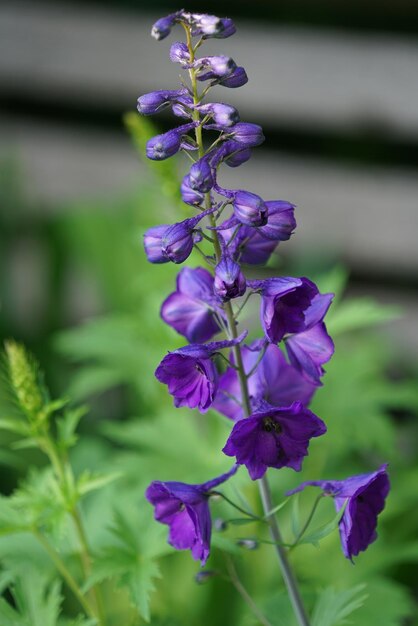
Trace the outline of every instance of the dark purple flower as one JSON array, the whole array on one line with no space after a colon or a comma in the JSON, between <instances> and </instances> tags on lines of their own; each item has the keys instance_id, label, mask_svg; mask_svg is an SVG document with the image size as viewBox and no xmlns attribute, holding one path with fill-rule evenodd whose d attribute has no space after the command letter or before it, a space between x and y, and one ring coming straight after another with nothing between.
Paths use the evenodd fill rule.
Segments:
<instances>
[{"instance_id":1,"label":"dark purple flower","mask_svg":"<svg viewBox=\"0 0 418 626\"><path fill-rule=\"evenodd\" d=\"M148 487L145 494L148 501L155 507L154 516L156 520L170 527L168 542L177 550L190 549L195 560L200 560L202 567L206 562L210 552L211 526L211 518L209 504L210 491L224 482L237 472L237 466L233 466L230 471L206 483L194 485L178 482L167 482L153 481Z\"/></svg>"},{"instance_id":2,"label":"dark purple flower","mask_svg":"<svg viewBox=\"0 0 418 626\"><path fill-rule=\"evenodd\" d=\"M187 204L194 206L200 206L204 201L204 194L192 188L190 182L190 176L186 175L183 179L181 185L181 194L183 201Z\"/></svg>"},{"instance_id":3,"label":"dark purple flower","mask_svg":"<svg viewBox=\"0 0 418 626\"><path fill-rule=\"evenodd\" d=\"M276 343L280 342L286 334L294 334L304 332L322 320L330 305L333 295L329 294L321 295L313 282L306 278L281 277L257 281L251 281L250 286L261 293L261 320L264 332L269 341Z\"/></svg>"},{"instance_id":4,"label":"dark purple flower","mask_svg":"<svg viewBox=\"0 0 418 626\"><path fill-rule=\"evenodd\" d=\"M214 209L210 209L194 217L172 225L167 228L162 235L161 244L162 254L172 262L178 264L184 262L192 252L193 246L196 241L196 234L194 231L199 222ZM202 237L197 234L198 240Z\"/></svg>"},{"instance_id":5,"label":"dark purple flower","mask_svg":"<svg viewBox=\"0 0 418 626\"><path fill-rule=\"evenodd\" d=\"M161 312L162 319L190 342L206 342L221 330L215 314L223 318L223 312L214 296L214 278L206 269L202 268L191 269L186 267L180 271L177 277L177 290L169 295L162 305Z\"/></svg>"},{"instance_id":6,"label":"dark purple flower","mask_svg":"<svg viewBox=\"0 0 418 626\"><path fill-rule=\"evenodd\" d=\"M236 345L244 339L247 333L243 333L238 339L202 344L192 344L168 353L157 368L155 375L160 382L167 384L169 393L174 396L174 403L176 407L185 406L192 408L197 408L203 413L207 411L213 402L218 385L218 374L212 359L219 350Z\"/></svg>"},{"instance_id":7,"label":"dark purple flower","mask_svg":"<svg viewBox=\"0 0 418 626\"><path fill-rule=\"evenodd\" d=\"M225 241L228 245L228 248L234 259L244 264L255 265L261 265L266 263L277 246L276 241L266 239L259 234L259 229L254 228L242 225L232 241L231 240L237 227L225 227L226 222L221 226L226 229L221 231Z\"/></svg>"},{"instance_id":8,"label":"dark purple flower","mask_svg":"<svg viewBox=\"0 0 418 626\"><path fill-rule=\"evenodd\" d=\"M265 345L265 340L256 340L250 346L241 346L241 351L244 369L248 377L248 388L252 410L256 411L261 402L268 402L271 406L287 407L297 400L307 406L317 388L313 383L308 382L294 367L287 362L280 348L272 344ZM227 417L235 421L243 418L241 390L236 370L229 367L220 377L218 391L213 406L218 411ZM260 353L265 348L265 352L260 361ZM229 359L234 362L233 354Z\"/></svg>"},{"instance_id":9,"label":"dark purple flower","mask_svg":"<svg viewBox=\"0 0 418 626\"><path fill-rule=\"evenodd\" d=\"M233 260L229 255L224 254L215 269L214 291L223 301L227 301L233 298L240 297L245 293L246 287L246 280L241 271L240 265Z\"/></svg>"},{"instance_id":10,"label":"dark purple flower","mask_svg":"<svg viewBox=\"0 0 418 626\"><path fill-rule=\"evenodd\" d=\"M146 255L149 262L157 264L165 263L169 262L169 258L162 252L162 239L166 231L171 225L159 225L149 228L144 235L144 246Z\"/></svg>"},{"instance_id":11,"label":"dark purple flower","mask_svg":"<svg viewBox=\"0 0 418 626\"><path fill-rule=\"evenodd\" d=\"M268 215L268 209L261 197L248 191L239 190L234 194L233 207L235 217L242 223L249 226L261 226L267 223Z\"/></svg>"},{"instance_id":12,"label":"dark purple flower","mask_svg":"<svg viewBox=\"0 0 418 626\"><path fill-rule=\"evenodd\" d=\"M154 160L163 160L172 156L178 152L182 146L182 139L185 134L195 126L194 122L180 126L165 133L155 136L148 141L146 145L146 154L149 159Z\"/></svg>"},{"instance_id":13,"label":"dark purple flower","mask_svg":"<svg viewBox=\"0 0 418 626\"><path fill-rule=\"evenodd\" d=\"M237 109L229 104L219 103L208 103L198 107L199 112L204 116L211 115L213 123L218 129L228 128L237 124L240 118ZM211 125L205 125L205 128L211 128Z\"/></svg>"},{"instance_id":14,"label":"dark purple flower","mask_svg":"<svg viewBox=\"0 0 418 626\"><path fill-rule=\"evenodd\" d=\"M214 186L215 182L213 175L211 166L210 166L208 157L203 157L197 161L191 166L186 183L194 190L203 193L207 193Z\"/></svg>"},{"instance_id":15,"label":"dark purple flower","mask_svg":"<svg viewBox=\"0 0 418 626\"><path fill-rule=\"evenodd\" d=\"M183 42L175 42L171 45L170 52L170 59L172 62L179 63L183 66L187 68L190 62L190 53L187 44Z\"/></svg>"},{"instance_id":16,"label":"dark purple flower","mask_svg":"<svg viewBox=\"0 0 418 626\"><path fill-rule=\"evenodd\" d=\"M183 97L186 92L184 88L179 90L161 90L148 93L139 97L137 101L137 109L140 114L147 115L156 114L171 104L175 100Z\"/></svg>"},{"instance_id":17,"label":"dark purple flower","mask_svg":"<svg viewBox=\"0 0 418 626\"><path fill-rule=\"evenodd\" d=\"M278 200L273 201L265 201L268 211L268 219L266 224L258 228L258 231L262 236L275 242L288 240L296 227L296 221L294 217L294 205L286 201Z\"/></svg>"},{"instance_id":18,"label":"dark purple flower","mask_svg":"<svg viewBox=\"0 0 418 626\"><path fill-rule=\"evenodd\" d=\"M248 77L243 67L238 66L230 75L223 78L218 81L218 84L228 88L238 88L242 86L248 82Z\"/></svg>"},{"instance_id":19,"label":"dark purple flower","mask_svg":"<svg viewBox=\"0 0 418 626\"><path fill-rule=\"evenodd\" d=\"M240 122L228 131L232 139L246 148L253 147L260 145L265 139L261 126L251 123Z\"/></svg>"},{"instance_id":20,"label":"dark purple flower","mask_svg":"<svg viewBox=\"0 0 418 626\"><path fill-rule=\"evenodd\" d=\"M308 453L309 440L313 437L318 437L326 432L326 426L318 417L306 408L299 402L294 402L291 406L282 408L272 407L253 414L249 417L236 422L222 452L229 456L235 456L237 463L246 465L250 475L253 480L260 478L264 475L268 467L280 468L285 467L290 467L296 471L300 471L303 459Z\"/></svg>"},{"instance_id":21,"label":"dark purple flower","mask_svg":"<svg viewBox=\"0 0 418 626\"><path fill-rule=\"evenodd\" d=\"M212 79L219 80L229 77L235 71L237 66L232 58L224 55L214 56L203 57L196 60L195 65L197 72L196 78L201 81Z\"/></svg>"},{"instance_id":22,"label":"dark purple flower","mask_svg":"<svg viewBox=\"0 0 418 626\"><path fill-rule=\"evenodd\" d=\"M318 481L306 481L291 491L286 495L291 495L302 490L307 486L319 486L325 494L333 497L337 512L347 503L342 517L339 523L340 538L344 555L351 560L377 539L377 517L384 508L386 498L389 492L390 484L387 472L387 464L383 464L375 473L358 475L342 480Z\"/></svg>"},{"instance_id":23,"label":"dark purple flower","mask_svg":"<svg viewBox=\"0 0 418 626\"><path fill-rule=\"evenodd\" d=\"M182 11L178 11L156 21L153 26L151 31L151 35L157 40L161 40L167 37L170 33L172 28L182 15Z\"/></svg>"}]
</instances>

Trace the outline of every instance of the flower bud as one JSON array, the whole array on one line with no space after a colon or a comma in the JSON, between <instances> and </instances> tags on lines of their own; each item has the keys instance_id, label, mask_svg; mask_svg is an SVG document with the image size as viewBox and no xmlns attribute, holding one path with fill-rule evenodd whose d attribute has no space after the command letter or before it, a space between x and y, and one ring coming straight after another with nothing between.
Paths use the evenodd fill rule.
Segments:
<instances>
[{"instance_id":1,"label":"flower bud","mask_svg":"<svg viewBox=\"0 0 418 626\"><path fill-rule=\"evenodd\" d=\"M250 539L242 539L237 541L237 545L248 550L256 550L259 546L258 542L256 540Z\"/></svg>"},{"instance_id":2,"label":"flower bud","mask_svg":"<svg viewBox=\"0 0 418 626\"><path fill-rule=\"evenodd\" d=\"M173 99L180 97L184 94L185 90L161 90L148 93L139 97L137 101L137 109L140 114L145 115L150 115L158 112L170 105Z\"/></svg>"},{"instance_id":3,"label":"flower bud","mask_svg":"<svg viewBox=\"0 0 418 626\"><path fill-rule=\"evenodd\" d=\"M144 248L148 261L155 264L167 263L169 260L162 250L162 238L165 232L169 227L171 225L160 225L149 228L144 235Z\"/></svg>"},{"instance_id":4,"label":"flower bud","mask_svg":"<svg viewBox=\"0 0 418 626\"><path fill-rule=\"evenodd\" d=\"M233 140L244 146L242 147L254 147L259 145L265 140L261 126L256 124L239 122L230 130L230 134Z\"/></svg>"},{"instance_id":5,"label":"flower bud","mask_svg":"<svg viewBox=\"0 0 418 626\"><path fill-rule=\"evenodd\" d=\"M31 421L38 423L42 421L47 415L43 409L46 403L41 386L39 372L37 364L28 354L24 346L12 340L8 340L5 345L10 379L11 384L16 395L17 400L20 407Z\"/></svg>"},{"instance_id":6,"label":"flower bud","mask_svg":"<svg viewBox=\"0 0 418 626\"><path fill-rule=\"evenodd\" d=\"M261 197L253 193L240 190L235 193L233 205L234 213L237 219L244 224L250 226L262 226L267 223L268 209Z\"/></svg>"},{"instance_id":7,"label":"flower bud","mask_svg":"<svg viewBox=\"0 0 418 626\"><path fill-rule=\"evenodd\" d=\"M234 34L236 30L235 26L230 18L220 18L216 16L204 14L192 14L191 19L193 23L192 30L192 35L195 36L199 35L205 38L215 37L216 38L226 38Z\"/></svg>"},{"instance_id":8,"label":"flower bud","mask_svg":"<svg viewBox=\"0 0 418 626\"><path fill-rule=\"evenodd\" d=\"M169 227L165 232L162 238L162 252L171 262L178 264L184 262L191 254L193 247L193 235L192 231L185 222L189 222L187 221L175 224Z\"/></svg>"},{"instance_id":9,"label":"flower bud","mask_svg":"<svg viewBox=\"0 0 418 626\"><path fill-rule=\"evenodd\" d=\"M246 149L239 150L234 152L224 160L225 164L231 167L238 167L251 158L252 153L250 148L244 148Z\"/></svg>"},{"instance_id":10,"label":"flower bud","mask_svg":"<svg viewBox=\"0 0 418 626\"><path fill-rule=\"evenodd\" d=\"M213 577L217 575L217 572L216 572L212 570L204 570L196 573L194 579L197 584L203 584L208 580Z\"/></svg>"},{"instance_id":11,"label":"flower bud","mask_svg":"<svg viewBox=\"0 0 418 626\"><path fill-rule=\"evenodd\" d=\"M190 176L186 175L183 179L181 186L181 192L182 198L185 203L193 206L200 205L204 202L204 195L198 191L192 188L190 184Z\"/></svg>"},{"instance_id":12,"label":"flower bud","mask_svg":"<svg viewBox=\"0 0 418 626\"><path fill-rule=\"evenodd\" d=\"M248 78L244 68L239 65L230 75L222 78L218 82L218 84L229 88L237 88L242 86L248 82Z\"/></svg>"},{"instance_id":13,"label":"flower bud","mask_svg":"<svg viewBox=\"0 0 418 626\"><path fill-rule=\"evenodd\" d=\"M227 256L223 256L221 260L215 269L214 288L215 293L225 302L230 300L230 299L242 296L245 292L246 288L246 280L241 271L239 264L237 263L231 258Z\"/></svg>"},{"instance_id":14,"label":"flower bud","mask_svg":"<svg viewBox=\"0 0 418 626\"><path fill-rule=\"evenodd\" d=\"M211 167L210 166L207 159L203 158L192 165L190 169L189 176L189 183L191 188L202 193L206 193L210 191L214 185L214 180Z\"/></svg>"},{"instance_id":15,"label":"flower bud","mask_svg":"<svg viewBox=\"0 0 418 626\"><path fill-rule=\"evenodd\" d=\"M220 103L209 103L199 107L199 112L204 115L211 115L213 121L216 126L223 128L227 128L236 125L240 119L239 114L236 108L228 104Z\"/></svg>"},{"instance_id":16,"label":"flower bud","mask_svg":"<svg viewBox=\"0 0 418 626\"><path fill-rule=\"evenodd\" d=\"M196 66L198 71L197 75L197 79L201 81L212 79L220 80L231 75L236 70L236 65L233 59L224 55L219 56L203 57L196 62Z\"/></svg>"},{"instance_id":17,"label":"flower bud","mask_svg":"<svg viewBox=\"0 0 418 626\"><path fill-rule=\"evenodd\" d=\"M165 17L161 18L155 22L152 28L151 32L151 36L159 41L165 38L170 34L171 30L177 19L179 12L176 12Z\"/></svg>"},{"instance_id":18,"label":"flower bud","mask_svg":"<svg viewBox=\"0 0 418 626\"><path fill-rule=\"evenodd\" d=\"M158 135L149 140L146 145L146 156L152 160L163 160L172 156L178 152L181 146L181 135L174 129L160 135Z\"/></svg>"},{"instance_id":19,"label":"flower bud","mask_svg":"<svg viewBox=\"0 0 418 626\"><path fill-rule=\"evenodd\" d=\"M175 42L171 45L170 52L170 60L175 63L179 63L186 68L190 61L190 53L187 46L185 42Z\"/></svg>"},{"instance_id":20,"label":"flower bud","mask_svg":"<svg viewBox=\"0 0 418 626\"><path fill-rule=\"evenodd\" d=\"M228 523L224 520L221 518L216 518L213 523L215 531L220 532L224 532L228 527Z\"/></svg>"}]
</instances>

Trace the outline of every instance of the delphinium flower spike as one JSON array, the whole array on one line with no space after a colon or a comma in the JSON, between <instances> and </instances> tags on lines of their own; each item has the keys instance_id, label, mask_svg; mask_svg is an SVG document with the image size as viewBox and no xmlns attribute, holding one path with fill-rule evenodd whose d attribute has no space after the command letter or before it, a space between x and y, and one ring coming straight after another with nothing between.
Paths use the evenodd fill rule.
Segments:
<instances>
[{"instance_id":1,"label":"delphinium flower spike","mask_svg":"<svg viewBox=\"0 0 418 626\"><path fill-rule=\"evenodd\" d=\"M182 124L149 140L146 151L148 158L155 160L169 158L180 151L186 152L192 162L181 183L181 195L190 216L179 222L154 226L144 234L146 258L153 263L184 263L196 246L209 267L182 268L177 277L176 290L163 301L161 319L191 343L166 354L156 369L156 378L167 387L176 407L197 408L202 414L213 408L231 420L231 431L223 449L224 453L247 467L250 477L257 481L267 521L293 608L300 626L309 626L309 620L294 576L289 564L276 517L269 513L274 506L266 473L269 468L289 467L299 471L313 439L326 433L326 424L307 407L326 373L323 367L333 355L334 345L325 327L325 318L334 294L322 294L309 278L281 276L264 279L248 279L246 266L264 265L278 246L290 239L296 227L295 205L286 199L266 199L254 190L225 188L219 181L221 166L237 167L248 161L254 149L264 141L263 129L258 124L242 120L238 110L224 101L205 101L213 87L238 88L246 84L248 78L244 68L225 53L196 56L207 39L225 39L236 32L231 19L181 10L158 20L151 30L156 40L165 39L177 24L183 28L187 41L174 41L169 52L170 59L189 76L177 90L160 90L138 97L138 112L147 116L169 108ZM169 542L177 549L190 548L194 557L204 563L209 555L210 521L208 502L210 485L218 484L237 471L233 470L212 482L199 485L171 482L153 482L147 490L147 498L155 507L155 519L170 526ZM374 539L375 520L382 507L389 486L381 473L341 481L303 483L324 486L334 497L338 509L342 497L350 499L343 516L345 554L350 558ZM261 331L256 339L246 345L247 330L241 330L239 314L253 293L261 297ZM359 505L363 493L370 497L367 537L358 537L358 525L367 505ZM208 254L197 246L203 238L213 243L213 253ZM217 334L223 332L227 338L207 343ZM227 365L222 371L219 364L221 354ZM204 133L209 133L210 141L204 142Z\"/></svg>"}]
</instances>

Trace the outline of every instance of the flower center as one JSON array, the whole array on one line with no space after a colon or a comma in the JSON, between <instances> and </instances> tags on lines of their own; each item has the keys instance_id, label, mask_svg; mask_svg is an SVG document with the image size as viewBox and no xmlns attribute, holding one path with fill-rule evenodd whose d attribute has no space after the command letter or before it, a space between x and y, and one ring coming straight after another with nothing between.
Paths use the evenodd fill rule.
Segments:
<instances>
[{"instance_id":1,"label":"flower center","mask_svg":"<svg viewBox=\"0 0 418 626\"><path fill-rule=\"evenodd\" d=\"M270 417L268 417L263 419L263 428L266 432L270 432L281 433L282 429L280 425L274 420Z\"/></svg>"}]
</instances>

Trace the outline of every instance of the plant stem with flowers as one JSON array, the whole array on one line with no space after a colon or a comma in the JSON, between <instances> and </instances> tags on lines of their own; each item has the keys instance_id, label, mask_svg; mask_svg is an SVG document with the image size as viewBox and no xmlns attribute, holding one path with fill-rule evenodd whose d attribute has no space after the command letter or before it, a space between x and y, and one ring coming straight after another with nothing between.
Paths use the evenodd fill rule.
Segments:
<instances>
[{"instance_id":1,"label":"plant stem with flowers","mask_svg":"<svg viewBox=\"0 0 418 626\"><path fill-rule=\"evenodd\" d=\"M234 475L240 465L245 465L252 480L257 480L265 516L294 612L300 626L309 626L309 621L279 528L266 470L287 467L300 471L312 437L320 437L327 431L324 422L307 408L325 372L323 366L332 356L335 348L323 322L334 294L322 294L309 278L280 277L262 280L248 280L242 272L246 265L263 265L280 242L288 240L296 227L293 204L283 200L266 201L250 191L224 189L218 183L218 171L221 164L237 167L250 158L252 149L264 141L261 126L241 122L236 108L221 102L202 102L212 87L238 88L247 82L246 71L226 55L197 57L196 52L208 38L225 39L236 32L231 19L179 11L155 22L152 33L157 40L164 39L178 23L185 29L186 42L173 42L169 57L189 73L190 84L179 89L152 92L138 98L138 111L148 116L170 106L175 115L187 119L187 123L149 140L146 149L147 157L161 161L183 150L191 158L192 165L181 186L182 200L201 213L176 224L154 226L145 233L144 242L148 260L153 263L184 263L196 246L214 274L203 268L184 268L177 276L177 289L164 300L161 311L162 319L188 340L189 344L166 355L156 370L156 379L167 385L176 407L198 408L204 414L211 406L230 419L234 425L222 452L235 458L236 464L226 474L199 485L154 481L147 489L146 496L155 508L155 519L169 526L169 541L176 549L191 549L193 557L205 565L210 552L211 522L209 504L213 489ZM308 481L295 490L301 490L307 484L321 487L325 494L334 498L343 551L350 560L376 538L377 516L383 508L389 487L385 465L378 471L340 481ZM261 323L265 337L244 345L247 331L239 333L237 318L244 305L234 307L233 300L245 295L244 304L252 293L261 296ZM231 348L227 370L220 373L214 360L225 348ZM205 149L203 130L219 132L218 137ZM208 254L197 245L204 238L213 245L213 253ZM215 334L224 331L226 340L209 342ZM292 547L297 544L312 519L313 512ZM231 209L229 217L223 219L226 207ZM208 83L199 94L199 82Z\"/></svg>"}]
</instances>

